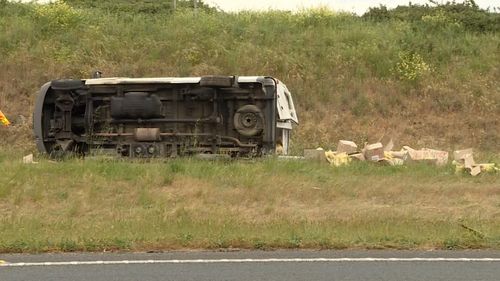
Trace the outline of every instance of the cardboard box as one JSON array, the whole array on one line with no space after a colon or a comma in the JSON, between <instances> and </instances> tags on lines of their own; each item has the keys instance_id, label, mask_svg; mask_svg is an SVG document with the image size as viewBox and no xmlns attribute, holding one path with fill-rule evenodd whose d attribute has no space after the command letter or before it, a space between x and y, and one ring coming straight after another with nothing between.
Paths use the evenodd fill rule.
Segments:
<instances>
[{"instance_id":1,"label":"cardboard box","mask_svg":"<svg viewBox=\"0 0 500 281\"><path fill-rule=\"evenodd\" d=\"M406 160L408 156L408 151L404 150L400 150L402 151L387 151L385 152L386 158L395 158L403 160ZM388 156L390 157L387 157Z\"/></svg>"},{"instance_id":2,"label":"cardboard box","mask_svg":"<svg viewBox=\"0 0 500 281\"><path fill-rule=\"evenodd\" d=\"M363 153L357 153L353 154L350 154L349 157L354 160L357 161L364 161L366 160Z\"/></svg>"},{"instance_id":3,"label":"cardboard box","mask_svg":"<svg viewBox=\"0 0 500 281\"><path fill-rule=\"evenodd\" d=\"M465 168L470 169L475 165L475 162L473 158L472 154L467 154L458 162L462 161L464 164Z\"/></svg>"},{"instance_id":4,"label":"cardboard box","mask_svg":"<svg viewBox=\"0 0 500 281\"><path fill-rule=\"evenodd\" d=\"M476 176L481 173L481 169L479 165L472 167L470 171L470 173L472 176Z\"/></svg>"},{"instance_id":5,"label":"cardboard box","mask_svg":"<svg viewBox=\"0 0 500 281\"><path fill-rule=\"evenodd\" d=\"M366 160L370 161L374 161L376 162L384 158L384 149L382 143L378 142L373 144L366 145L364 149L363 148L363 153L365 157Z\"/></svg>"},{"instance_id":6,"label":"cardboard box","mask_svg":"<svg viewBox=\"0 0 500 281\"><path fill-rule=\"evenodd\" d=\"M440 166L446 165L448 162L449 157L449 153L447 151L443 151L432 149L424 148L422 149L426 155L426 157L432 159L436 159L436 164Z\"/></svg>"},{"instance_id":7,"label":"cardboard box","mask_svg":"<svg viewBox=\"0 0 500 281\"><path fill-rule=\"evenodd\" d=\"M338 142L337 149L337 153L342 153L344 152L348 154L352 154L358 152L358 148L356 144L354 142L346 140L341 140Z\"/></svg>"},{"instance_id":8,"label":"cardboard box","mask_svg":"<svg viewBox=\"0 0 500 281\"><path fill-rule=\"evenodd\" d=\"M465 159L467 155L473 155L473 151L472 148L467 148L469 149L457 150L453 152L453 156L455 161L460 161Z\"/></svg>"},{"instance_id":9,"label":"cardboard box","mask_svg":"<svg viewBox=\"0 0 500 281\"><path fill-rule=\"evenodd\" d=\"M408 154L408 162L422 162L440 166L448 164L448 156L449 158L448 152L431 149L424 148L420 150L415 150L408 147L404 147Z\"/></svg>"}]
</instances>

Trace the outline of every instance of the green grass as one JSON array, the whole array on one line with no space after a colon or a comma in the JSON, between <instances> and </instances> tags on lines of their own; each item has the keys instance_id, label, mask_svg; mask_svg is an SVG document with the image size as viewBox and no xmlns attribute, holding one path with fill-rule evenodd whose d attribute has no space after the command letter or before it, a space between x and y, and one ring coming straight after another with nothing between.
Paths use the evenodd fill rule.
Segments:
<instances>
[{"instance_id":1,"label":"green grass","mask_svg":"<svg viewBox=\"0 0 500 281\"><path fill-rule=\"evenodd\" d=\"M227 248L270 249L275 248L395 248L401 249L460 248L500 248L499 199L500 179L497 174L485 174L475 178L465 175L455 175L453 167L436 168L424 165L405 167L383 167L366 163L356 163L347 167L336 168L315 163L269 159L255 161L215 162L186 159L144 162L140 161L112 161L105 159L75 159L54 163L42 158L39 164L25 165L17 162L18 154L2 152L0 162L3 168L0 180L0 252L87 251L116 250L145 250Z\"/></svg>"},{"instance_id":2,"label":"green grass","mask_svg":"<svg viewBox=\"0 0 500 281\"><path fill-rule=\"evenodd\" d=\"M481 21L469 21L467 13L454 14L464 18L463 24L456 24L443 14L418 8L419 17L405 20L405 9L384 15L385 11L371 11L374 17L382 16L383 20L373 20L318 8L297 13L271 11L263 12L224 13L208 9L195 14L186 8L171 14L168 6L149 2L137 12L134 0L114 9L88 8L85 1L71 1L77 8L62 4L47 6L0 1L0 109L11 119L13 126L0 128L0 252L22 252L120 249L125 250L196 248L287 248L500 248L500 181L497 174L479 176L455 175L453 167L436 168L427 166L383 167L361 163L339 168L304 162L286 162L274 160L231 162L206 162L189 159L150 162L72 159L54 163L43 159L36 165L20 164L21 155L35 151L30 122L37 90L45 82L59 78L86 78L97 68L107 76L272 75L284 81L293 94L301 123L293 133L293 152L299 155L303 148L332 148L339 139L350 139L359 144L378 138L387 130L394 134L397 144L450 150L474 146L477 158L498 163L500 147L500 99L499 60L500 32L493 23L483 30L478 25L498 17L498 13L482 14ZM154 13L156 5L167 11Z\"/></svg>"}]
</instances>

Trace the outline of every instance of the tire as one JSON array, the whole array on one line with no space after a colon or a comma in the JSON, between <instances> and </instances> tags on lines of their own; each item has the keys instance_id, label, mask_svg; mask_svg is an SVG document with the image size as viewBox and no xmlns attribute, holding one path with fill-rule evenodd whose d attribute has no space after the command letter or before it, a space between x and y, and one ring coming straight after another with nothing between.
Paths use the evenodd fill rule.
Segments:
<instances>
[{"instance_id":1,"label":"tire","mask_svg":"<svg viewBox=\"0 0 500 281\"><path fill-rule=\"evenodd\" d=\"M256 136L262 134L264 127L264 116L261 110L257 106L253 105L244 105L238 109L233 118L233 122L234 126L238 133L244 136L251 137Z\"/></svg>"},{"instance_id":2,"label":"tire","mask_svg":"<svg viewBox=\"0 0 500 281\"><path fill-rule=\"evenodd\" d=\"M51 88L55 90L73 90L82 88L84 85L84 81L82 80L68 79L60 79L58 80L53 80L51 83Z\"/></svg>"},{"instance_id":3,"label":"tire","mask_svg":"<svg viewBox=\"0 0 500 281\"><path fill-rule=\"evenodd\" d=\"M207 87L232 87L234 78L230 76L202 76L200 82L200 86Z\"/></svg>"}]
</instances>

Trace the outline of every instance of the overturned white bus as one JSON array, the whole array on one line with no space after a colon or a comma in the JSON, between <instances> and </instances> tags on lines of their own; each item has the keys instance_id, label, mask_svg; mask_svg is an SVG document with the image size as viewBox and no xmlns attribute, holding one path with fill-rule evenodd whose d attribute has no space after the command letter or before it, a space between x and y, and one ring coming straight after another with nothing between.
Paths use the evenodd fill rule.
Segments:
<instances>
[{"instance_id":1,"label":"overturned white bus","mask_svg":"<svg viewBox=\"0 0 500 281\"><path fill-rule=\"evenodd\" d=\"M203 76L205 77L159 78L99 78L76 80L54 80L43 85L36 100L34 116L34 130L38 151L54 156L77 153L83 155L100 152L126 157L142 157L140 158L186 156L198 154L221 154L233 157L255 157L279 153L285 155L289 152L290 136L293 124L299 124L291 94L283 83L273 77L257 76Z\"/></svg>"}]
</instances>

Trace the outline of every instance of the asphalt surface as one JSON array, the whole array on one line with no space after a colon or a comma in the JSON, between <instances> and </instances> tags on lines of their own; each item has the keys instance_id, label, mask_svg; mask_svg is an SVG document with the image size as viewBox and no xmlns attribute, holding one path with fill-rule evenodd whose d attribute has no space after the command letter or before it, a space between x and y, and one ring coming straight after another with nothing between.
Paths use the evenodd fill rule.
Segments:
<instances>
[{"instance_id":1,"label":"asphalt surface","mask_svg":"<svg viewBox=\"0 0 500 281\"><path fill-rule=\"evenodd\" d=\"M0 267L0 281L19 280L83 280L107 281L118 280L122 281L141 280L298 280L381 280L387 281L414 280L489 280L500 281L500 251L486 251L246 251L224 252L177 252L155 253L104 253L92 254L84 253L25 255L21 254L7 255L0 255L0 259L5 261Z\"/></svg>"}]
</instances>

